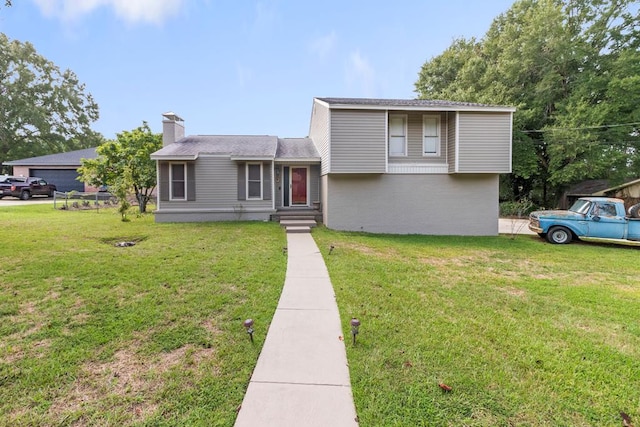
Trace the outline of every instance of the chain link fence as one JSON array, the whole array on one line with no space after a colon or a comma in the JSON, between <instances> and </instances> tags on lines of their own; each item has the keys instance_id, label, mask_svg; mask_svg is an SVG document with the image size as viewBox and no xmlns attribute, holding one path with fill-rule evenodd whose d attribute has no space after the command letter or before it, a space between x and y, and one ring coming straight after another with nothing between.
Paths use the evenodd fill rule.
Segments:
<instances>
[{"instance_id":1,"label":"chain link fence","mask_svg":"<svg viewBox=\"0 0 640 427\"><path fill-rule=\"evenodd\" d=\"M59 192L57 191L53 193L54 199L53 203L55 209L67 210L74 209L98 209L106 207L115 207L118 203L118 199L113 194L106 192L79 192L75 191L67 192Z\"/></svg>"}]
</instances>

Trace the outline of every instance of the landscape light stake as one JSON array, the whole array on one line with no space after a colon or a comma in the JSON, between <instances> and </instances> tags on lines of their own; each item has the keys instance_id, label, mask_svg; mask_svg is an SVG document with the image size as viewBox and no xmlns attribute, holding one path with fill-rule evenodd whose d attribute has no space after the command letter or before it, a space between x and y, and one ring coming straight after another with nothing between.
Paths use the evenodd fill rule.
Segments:
<instances>
[{"instance_id":1,"label":"landscape light stake","mask_svg":"<svg viewBox=\"0 0 640 427\"><path fill-rule=\"evenodd\" d=\"M253 319L248 319L244 321L244 325L252 343L254 342L253 337L253 333L254 331L252 327L254 323Z\"/></svg>"},{"instance_id":2,"label":"landscape light stake","mask_svg":"<svg viewBox=\"0 0 640 427\"><path fill-rule=\"evenodd\" d=\"M331 255L333 250L334 250L335 246L333 245L331 245L329 251L329 255Z\"/></svg>"},{"instance_id":3,"label":"landscape light stake","mask_svg":"<svg viewBox=\"0 0 640 427\"><path fill-rule=\"evenodd\" d=\"M351 328L351 332L353 339L353 345L357 344L356 343L356 337L359 332L359 327L361 323L357 318L352 318L350 322Z\"/></svg>"}]
</instances>

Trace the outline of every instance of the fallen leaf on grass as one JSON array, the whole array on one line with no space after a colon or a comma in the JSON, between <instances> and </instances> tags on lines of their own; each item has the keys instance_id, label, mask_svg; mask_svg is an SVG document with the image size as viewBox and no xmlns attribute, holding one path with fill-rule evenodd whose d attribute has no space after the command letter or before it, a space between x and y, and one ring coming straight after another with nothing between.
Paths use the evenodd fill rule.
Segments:
<instances>
[{"instance_id":1,"label":"fallen leaf on grass","mask_svg":"<svg viewBox=\"0 0 640 427\"><path fill-rule=\"evenodd\" d=\"M626 413L621 411L620 414L620 415L622 418L624 427L633 427L631 419Z\"/></svg>"},{"instance_id":2,"label":"fallen leaf on grass","mask_svg":"<svg viewBox=\"0 0 640 427\"><path fill-rule=\"evenodd\" d=\"M451 392L453 388L444 383L439 383L438 386L445 392Z\"/></svg>"}]
</instances>

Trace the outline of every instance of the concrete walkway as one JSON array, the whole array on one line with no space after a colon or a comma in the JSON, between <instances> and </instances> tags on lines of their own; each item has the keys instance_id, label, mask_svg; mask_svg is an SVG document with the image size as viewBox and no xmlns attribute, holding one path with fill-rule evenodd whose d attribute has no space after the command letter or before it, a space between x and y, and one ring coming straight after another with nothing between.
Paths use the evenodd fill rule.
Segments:
<instances>
[{"instance_id":1,"label":"concrete walkway","mask_svg":"<svg viewBox=\"0 0 640 427\"><path fill-rule=\"evenodd\" d=\"M235 424L236 427L259 427L263 426L292 427L337 427L358 426L352 395L344 341L340 339L343 335L335 296L324 261L310 233L288 234L288 262L284 288Z\"/></svg>"}]
</instances>

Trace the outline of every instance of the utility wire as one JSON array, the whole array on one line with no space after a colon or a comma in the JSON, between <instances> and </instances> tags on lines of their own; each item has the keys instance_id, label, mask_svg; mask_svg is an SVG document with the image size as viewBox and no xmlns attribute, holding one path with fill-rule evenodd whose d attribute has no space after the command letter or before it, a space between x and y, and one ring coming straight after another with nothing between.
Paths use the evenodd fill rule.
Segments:
<instances>
[{"instance_id":1,"label":"utility wire","mask_svg":"<svg viewBox=\"0 0 640 427\"><path fill-rule=\"evenodd\" d=\"M618 127L631 126L640 125L640 122L634 122L632 123L614 124L608 125L590 126L586 127L572 128L553 128L534 130L521 130L518 132L527 133L538 133L554 131L563 130L583 130L594 129L609 128Z\"/></svg>"}]
</instances>

